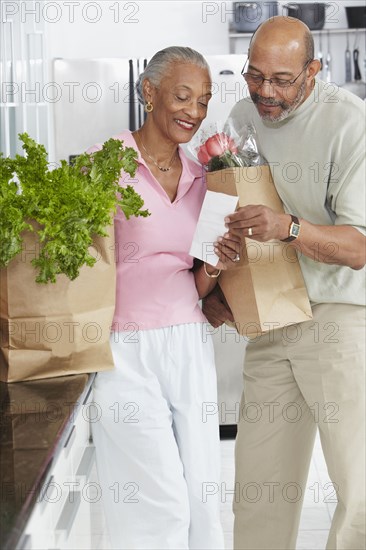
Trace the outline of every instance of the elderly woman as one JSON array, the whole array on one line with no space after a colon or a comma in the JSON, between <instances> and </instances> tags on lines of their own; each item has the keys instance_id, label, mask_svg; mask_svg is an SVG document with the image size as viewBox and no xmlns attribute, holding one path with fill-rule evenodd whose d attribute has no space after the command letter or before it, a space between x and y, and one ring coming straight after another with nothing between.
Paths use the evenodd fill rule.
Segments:
<instances>
[{"instance_id":1,"label":"elderly woman","mask_svg":"<svg viewBox=\"0 0 366 550\"><path fill-rule=\"evenodd\" d=\"M201 167L187 158L179 144L188 142L199 128L206 115L211 93L211 80L208 65L199 53L189 48L171 47L156 53L137 82L137 91L147 113L146 123L136 132L123 131L117 138L138 151L138 169L133 184L151 213L151 217L126 220L122 213L118 213L115 220L117 255L117 282L116 305L111 343L116 369L97 374L94 400L101 409L100 419L93 426L98 471L109 531L113 548L160 549L218 549L224 546L219 514L220 469L218 419L205 416L205 410L217 401L213 346L202 327L206 320L197 302L216 285L218 270L202 264L194 268L189 250L205 192ZM235 243L224 239L217 243L217 252L224 270L236 256ZM128 177L122 177L120 185L128 185Z\"/></svg>"}]
</instances>

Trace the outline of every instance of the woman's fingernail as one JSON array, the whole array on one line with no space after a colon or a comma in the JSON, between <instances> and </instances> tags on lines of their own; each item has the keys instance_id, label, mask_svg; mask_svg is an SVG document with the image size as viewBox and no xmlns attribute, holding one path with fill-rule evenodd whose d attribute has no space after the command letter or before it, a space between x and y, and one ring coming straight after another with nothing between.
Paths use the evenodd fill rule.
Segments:
<instances>
[{"instance_id":1,"label":"woman's fingernail","mask_svg":"<svg viewBox=\"0 0 366 550\"><path fill-rule=\"evenodd\" d=\"M224 220L224 222L229 223L230 222L230 218L229 217L225 217Z\"/></svg>"}]
</instances>

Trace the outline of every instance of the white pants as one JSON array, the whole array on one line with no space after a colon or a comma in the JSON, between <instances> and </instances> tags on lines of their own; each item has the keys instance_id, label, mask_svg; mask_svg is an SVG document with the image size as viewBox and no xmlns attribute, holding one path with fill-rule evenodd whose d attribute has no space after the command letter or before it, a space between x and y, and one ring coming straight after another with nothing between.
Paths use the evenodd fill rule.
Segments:
<instances>
[{"instance_id":1,"label":"white pants","mask_svg":"<svg viewBox=\"0 0 366 550\"><path fill-rule=\"evenodd\" d=\"M301 510L316 430L319 429L322 446L330 478L338 499L338 504L334 514L327 545L328 550L360 550L365 548L365 311L361 306L337 304L320 304L313 308L314 317L312 321L276 330L247 346L244 370L244 389L236 447L236 497L234 501L235 521L234 547L238 550L272 549L286 550L295 548ZM320 487L328 496L332 488Z\"/></svg>"},{"instance_id":2,"label":"white pants","mask_svg":"<svg viewBox=\"0 0 366 550\"><path fill-rule=\"evenodd\" d=\"M114 549L224 549L219 506L219 490L213 496L212 485L219 487L220 469L219 429L217 419L206 421L205 408L217 402L216 376L212 341L202 338L202 323L180 325L134 333L113 333L110 338L116 368L112 371L98 373L94 388L94 399L100 412L98 422L93 423L93 437L96 447L97 467L111 542Z\"/></svg>"}]
</instances>

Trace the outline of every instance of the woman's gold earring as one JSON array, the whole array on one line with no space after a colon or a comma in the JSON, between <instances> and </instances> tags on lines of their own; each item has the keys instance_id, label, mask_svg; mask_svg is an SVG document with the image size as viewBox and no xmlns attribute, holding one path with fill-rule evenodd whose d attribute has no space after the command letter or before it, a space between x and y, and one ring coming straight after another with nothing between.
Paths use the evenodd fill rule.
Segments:
<instances>
[{"instance_id":1,"label":"woman's gold earring","mask_svg":"<svg viewBox=\"0 0 366 550\"><path fill-rule=\"evenodd\" d=\"M153 104L149 101L145 106L145 112L150 113L153 111Z\"/></svg>"}]
</instances>

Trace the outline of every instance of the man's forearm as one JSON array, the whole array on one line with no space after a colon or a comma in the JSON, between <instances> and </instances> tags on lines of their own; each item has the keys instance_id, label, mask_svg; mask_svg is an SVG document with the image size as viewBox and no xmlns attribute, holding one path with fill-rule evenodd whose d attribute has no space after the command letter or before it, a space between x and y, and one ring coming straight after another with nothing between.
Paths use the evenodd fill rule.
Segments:
<instances>
[{"instance_id":1,"label":"man's forearm","mask_svg":"<svg viewBox=\"0 0 366 550\"><path fill-rule=\"evenodd\" d=\"M300 220L301 226L301 231L298 239L291 243L300 253L316 261L329 264L344 265L356 270L363 268L366 263L366 238L363 234L353 227L349 226L320 226L312 224L304 220Z\"/></svg>"}]
</instances>

